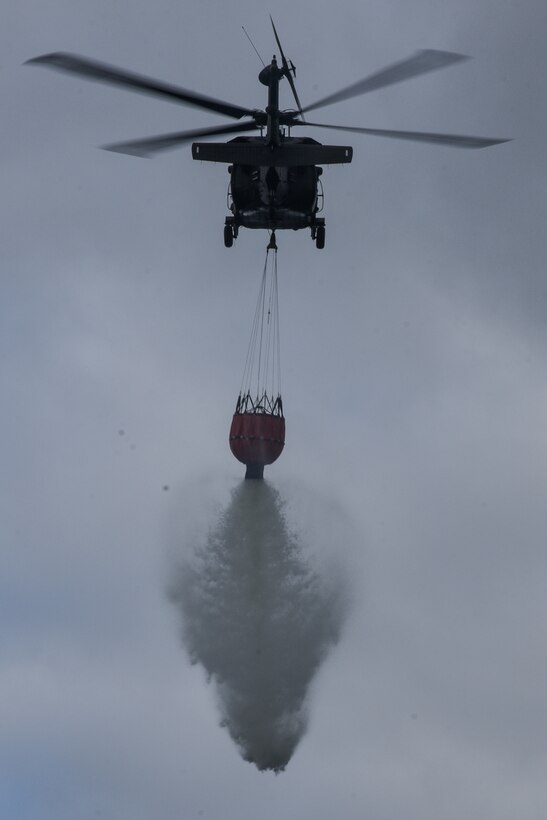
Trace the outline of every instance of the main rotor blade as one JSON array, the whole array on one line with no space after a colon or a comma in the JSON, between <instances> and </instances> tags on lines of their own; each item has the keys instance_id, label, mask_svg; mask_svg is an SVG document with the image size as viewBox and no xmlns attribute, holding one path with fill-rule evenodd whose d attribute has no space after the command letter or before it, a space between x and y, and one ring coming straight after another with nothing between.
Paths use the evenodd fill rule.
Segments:
<instances>
[{"instance_id":1,"label":"main rotor blade","mask_svg":"<svg viewBox=\"0 0 547 820\"><path fill-rule=\"evenodd\" d=\"M86 79L98 81L158 97L162 97L171 101L205 109L238 119L244 116L253 116L251 110L219 100L173 85L169 84L115 67L110 65L69 53L56 52L39 56L26 61L26 64L38 64L80 76Z\"/></svg>"},{"instance_id":2,"label":"main rotor blade","mask_svg":"<svg viewBox=\"0 0 547 820\"><path fill-rule=\"evenodd\" d=\"M147 138L100 146L105 150L146 158L156 153L167 150L176 148L196 138L208 136L228 134L252 130L258 128L253 121L248 121L231 125L222 126L158 135Z\"/></svg>"},{"instance_id":3,"label":"main rotor blade","mask_svg":"<svg viewBox=\"0 0 547 820\"><path fill-rule=\"evenodd\" d=\"M304 112L328 105L385 87L406 80L424 73L430 72L469 58L468 56L456 53L434 50L420 50L416 55L394 64L341 90L319 100L304 108Z\"/></svg>"},{"instance_id":4,"label":"main rotor blade","mask_svg":"<svg viewBox=\"0 0 547 820\"><path fill-rule=\"evenodd\" d=\"M304 125L338 130L399 139L438 144L463 148L483 148L510 141L512 139L487 138L463 135L459 135L425 132L404 131L366 128L295 121L290 125Z\"/></svg>"},{"instance_id":5,"label":"main rotor blade","mask_svg":"<svg viewBox=\"0 0 547 820\"><path fill-rule=\"evenodd\" d=\"M303 110L298 96L293 78L291 74L291 70L286 59L272 18L270 14L270 18L274 33L275 38L279 49L282 60L282 64L285 74L290 86L300 114L303 118Z\"/></svg>"}]
</instances>

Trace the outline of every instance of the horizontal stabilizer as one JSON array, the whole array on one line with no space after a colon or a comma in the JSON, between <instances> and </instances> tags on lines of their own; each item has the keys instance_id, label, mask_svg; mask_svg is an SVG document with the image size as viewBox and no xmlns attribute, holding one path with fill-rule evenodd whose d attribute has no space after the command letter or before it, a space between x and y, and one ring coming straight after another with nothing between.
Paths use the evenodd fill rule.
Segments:
<instances>
[{"instance_id":1,"label":"horizontal stabilizer","mask_svg":"<svg viewBox=\"0 0 547 820\"><path fill-rule=\"evenodd\" d=\"M299 144L287 144L281 147L249 142L239 142L217 143L206 142L192 144L192 155L195 160L218 162L265 167L283 167L306 166L351 163L353 151L352 146L339 146Z\"/></svg>"}]
</instances>

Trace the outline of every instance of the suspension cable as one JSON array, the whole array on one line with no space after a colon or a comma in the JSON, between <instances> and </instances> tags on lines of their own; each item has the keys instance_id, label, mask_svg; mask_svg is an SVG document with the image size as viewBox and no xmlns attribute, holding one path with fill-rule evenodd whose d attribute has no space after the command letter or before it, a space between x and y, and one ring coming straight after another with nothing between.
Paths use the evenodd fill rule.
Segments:
<instances>
[{"instance_id":1,"label":"suspension cable","mask_svg":"<svg viewBox=\"0 0 547 820\"><path fill-rule=\"evenodd\" d=\"M255 412L273 412L277 402L280 398L281 382L278 280L277 257L277 248L275 242L275 236L272 232L272 237L266 251L266 256L251 331L240 389L239 405L245 406L250 405ZM253 394L256 386L256 392L251 399L251 390Z\"/></svg>"},{"instance_id":2,"label":"suspension cable","mask_svg":"<svg viewBox=\"0 0 547 820\"><path fill-rule=\"evenodd\" d=\"M240 390L240 394L250 392L258 333L261 321L261 307L263 303L263 297L266 281L268 255L267 253L263 271L260 289L255 311L247 353Z\"/></svg>"}]
</instances>

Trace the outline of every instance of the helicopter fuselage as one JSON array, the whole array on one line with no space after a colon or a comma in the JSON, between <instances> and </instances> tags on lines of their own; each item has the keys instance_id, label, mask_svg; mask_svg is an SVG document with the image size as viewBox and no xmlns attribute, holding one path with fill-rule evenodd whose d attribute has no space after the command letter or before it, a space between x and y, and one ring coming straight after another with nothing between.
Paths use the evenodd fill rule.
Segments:
<instances>
[{"instance_id":1,"label":"helicopter fuselage","mask_svg":"<svg viewBox=\"0 0 547 820\"><path fill-rule=\"evenodd\" d=\"M312 237L320 248L324 243L324 219L317 216L322 206L321 164L351 163L353 149L349 146L324 145L311 138L297 138L286 136L280 131L278 140L273 144L265 137L238 137L226 143L192 143L193 159L228 163L231 177L228 205L232 213L225 221L225 244L229 247L237 236L239 227L270 229L268 230L310 228Z\"/></svg>"},{"instance_id":2,"label":"helicopter fuselage","mask_svg":"<svg viewBox=\"0 0 547 820\"><path fill-rule=\"evenodd\" d=\"M321 209L322 202L320 176L323 168L312 165L293 165L289 166L233 164L229 166L230 180L228 206L233 215L233 224L237 227L276 229L297 229L311 227L316 223L317 214ZM298 143L302 141L297 138L284 138ZM291 143L287 143L286 150L290 151Z\"/></svg>"},{"instance_id":3,"label":"helicopter fuselage","mask_svg":"<svg viewBox=\"0 0 547 820\"><path fill-rule=\"evenodd\" d=\"M321 168L318 164L337 164L352 162L352 147L324 145L312 138L290 137L290 127L296 116L296 111L279 111L279 81L287 72L279 67L274 56L270 65L264 67L259 76L260 82L268 87L268 104L260 119L257 111L257 121L261 130L265 129L265 135L258 137L237 137L226 143L192 143L192 156L197 160L229 163L230 182L228 205L231 212L225 223L225 243L229 247L237 236L239 227L273 230L310 228L314 240L319 229L318 247L324 244L324 219L317 216L322 206Z\"/></svg>"}]
</instances>

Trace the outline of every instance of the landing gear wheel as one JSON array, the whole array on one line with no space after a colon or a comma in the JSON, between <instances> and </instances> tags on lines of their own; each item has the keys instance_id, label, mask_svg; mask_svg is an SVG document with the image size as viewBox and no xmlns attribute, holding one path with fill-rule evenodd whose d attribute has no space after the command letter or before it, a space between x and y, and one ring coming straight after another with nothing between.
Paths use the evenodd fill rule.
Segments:
<instances>
[{"instance_id":1,"label":"landing gear wheel","mask_svg":"<svg viewBox=\"0 0 547 820\"><path fill-rule=\"evenodd\" d=\"M224 245L228 248L233 246L234 233L231 225L228 224L224 226Z\"/></svg>"},{"instance_id":2,"label":"landing gear wheel","mask_svg":"<svg viewBox=\"0 0 547 820\"><path fill-rule=\"evenodd\" d=\"M325 225L318 225L316 231L315 240L317 249L323 249L325 245Z\"/></svg>"}]
</instances>

